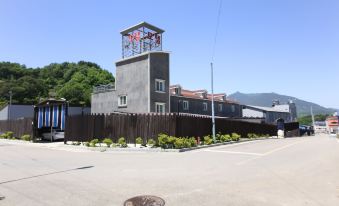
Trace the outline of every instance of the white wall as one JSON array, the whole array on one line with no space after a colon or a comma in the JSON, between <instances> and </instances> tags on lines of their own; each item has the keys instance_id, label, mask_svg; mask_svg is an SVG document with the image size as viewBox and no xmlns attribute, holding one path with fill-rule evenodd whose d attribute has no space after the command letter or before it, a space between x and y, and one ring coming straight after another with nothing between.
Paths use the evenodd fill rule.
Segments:
<instances>
[{"instance_id":1,"label":"white wall","mask_svg":"<svg viewBox=\"0 0 339 206\"><path fill-rule=\"evenodd\" d=\"M8 118L8 106L4 107L0 112L0 120L7 120Z\"/></svg>"},{"instance_id":2,"label":"white wall","mask_svg":"<svg viewBox=\"0 0 339 206\"><path fill-rule=\"evenodd\" d=\"M263 111L259 111L248 108L244 108L246 109L243 109L243 117L251 117L260 118L264 118L265 116L264 117L264 113Z\"/></svg>"}]
</instances>

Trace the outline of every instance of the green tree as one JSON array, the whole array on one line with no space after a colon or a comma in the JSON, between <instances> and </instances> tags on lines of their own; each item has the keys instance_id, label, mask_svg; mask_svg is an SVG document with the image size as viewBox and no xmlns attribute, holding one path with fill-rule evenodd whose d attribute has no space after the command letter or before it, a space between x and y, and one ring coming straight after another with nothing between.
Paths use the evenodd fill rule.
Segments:
<instances>
[{"instance_id":1,"label":"green tree","mask_svg":"<svg viewBox=\"0 0 339 206\"><path fill-rule=\"evenodd\" d=\"M53 63L42 68L26 68L26 66L15 63L7 62L0 62L0 106L8 102L10 89L13 93L12 99L13 103L28 104L36 104L40 98L48 98L50 93L59 98L63 97L72 104L79 104L84 102L86 106L90 106L90 97L93 87L102 84L114 83L115 79L111 73L103 69L97 64L90 62L81 61L77 63L70 63L66 62L59 64L57 63Z\"/></svg>"},{"instance_id":2,"label":"green tree","mask_svg":"<svg viewBox=\"0 0 339 206\"><path fill-rule=\"evenodd\" d=\"M312 116L310 115L306 115L308 116L303 116L298 118L298 121L300 125L307 125L311 126L312 124ZM326 119L329 115L327 114L317 114L319 115L315 115L314 118L315 121L325 121Z\"/></svg>"}]
</instances>

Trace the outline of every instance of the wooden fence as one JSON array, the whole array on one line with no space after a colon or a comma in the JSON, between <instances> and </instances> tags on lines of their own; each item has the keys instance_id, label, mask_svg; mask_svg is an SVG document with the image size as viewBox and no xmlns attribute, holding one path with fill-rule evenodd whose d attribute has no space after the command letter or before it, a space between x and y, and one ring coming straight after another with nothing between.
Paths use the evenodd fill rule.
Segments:
<instances>
[{"instance_id":1,"label":"wooden fence","mask_svg":"<svg viewBox=\"0 0 339 206\"><path fill-rule=\"evenodd\" d=\"M85 115L69 116L66 118L65 137L65 141L89 141L95 138L101 139L106 138L110 138L116 143L119 137L124 137L128 143L134 143L136 137L142 137L145 143L150 138L157 139L158 133L163 133L179 137L202 137L211 134L212 126L211 119L210 117L182 114L169 113L165 114L121 114L99 115ZM229 134L235 132L245 137L250 133L276 135L277 133L276 125L255 123L223 118L216 118L216 133ZM294 124L288 129L297 129L294 127L299 127L299 124Z\"/></svg>"},{"instance_id":2,"label":"wooden fence","mask_svg":"<svg viewBox=\"0 0 339 206\"><path fill-rule=\"evenodd\" d=\"M9 120L1 120L0 123L0 133L4 133L8 131L12 131L14 133L13 136L19 138L23 135L27 134L33 136L33 130L32 123L33 119L31 118L23 118L25 119Z\"/></svg>"},{"instance_id":3,"label":"wooden fence","mask_svg":"<svg viewBox=\"0 0 339 206\"><path fill-rule=\"evenodd\" d=\"M300 136L299 123L300 122L293 122L289 123L285 123L284 125L285 131L285 136L287 137L291 137Z\"/></svg>"},{"instance_id":4,"label":"wooden fence","mask_svg":"<svg viewBox=\"0 0 339 206\"><path fill-rule=\"evenodd\" d=\"M168 113L166 114L121 114L99 115L83 115L69 116L66 118L65 141L89 141L95 138L101 139L105 138L109 138L116 142L121 137L125 137L128 143L134 143L136 137L142 137L145 143L150 138L157 139L158 134L163 133L178 137L201 137L211 134L212 126L211 117L183 114ZM216 118L216 133L229 134L235 132L246 138L248 133L276 135L277 131L275 125L254 123L231 119L223 118ZM0 134L9 131L14 132L14 137L20 137L25 134L33 135L32 118L25 118L16 120L4 120L0 121ZM299 122L285 123L285 129L287 136L299 136Z\"/></svg>"}]
</instances>

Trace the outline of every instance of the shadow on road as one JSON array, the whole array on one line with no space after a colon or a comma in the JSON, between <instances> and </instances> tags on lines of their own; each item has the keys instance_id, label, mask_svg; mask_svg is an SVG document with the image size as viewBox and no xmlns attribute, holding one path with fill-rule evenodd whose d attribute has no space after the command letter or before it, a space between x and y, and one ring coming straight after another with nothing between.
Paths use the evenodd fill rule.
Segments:
<instances>
[{"instance_id":1,"label":"shadow on road","mask_svg":"<svg viewBox=\"0 0 339 206\"><path fill-rule=\"evenodd\" d=\"M22 178L11 180L0 182L0 186L2 184L12 183L10 182L15 182L23 180L35 178L45 176L61 173L63 173L79 170L89 169L95 167L93 166L85 166L83 167L76 168L65 170L59 171L47 173L33 176Z\"/></svg>"}]
</instances>

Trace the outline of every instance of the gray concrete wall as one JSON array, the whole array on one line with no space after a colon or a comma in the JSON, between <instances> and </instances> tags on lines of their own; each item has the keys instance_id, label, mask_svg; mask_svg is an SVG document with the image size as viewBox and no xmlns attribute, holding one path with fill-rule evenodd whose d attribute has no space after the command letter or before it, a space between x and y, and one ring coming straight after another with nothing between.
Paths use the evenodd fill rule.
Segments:
<instances>
[{"instance_id":1,"label":"gray concrete wall","mask_svg":"<svg viewBox=\"0 0 339 206\"><path fill-rule=\"evenodd\" d=\"M169 112L170 111L169 92L169 55L168 53L161 52L157 52L155 53L150 53L150 112L154 112L156 111L155 104L156 102L165 103L165 112ZM156 84L155 80L158 79L165 80L165 92L157 92L155 83Z\"/></svg>"},{"instance_id":2,"label":"gray concrete wall","mask_svg":"<svg viewBox=\"0 0 339 206\"><path fill-rule=\"evenodd\" d=\"M111 92L99 93L92 93L91 100L91 113L94 114L107 114L112 113L117 110L118 104L117 96L116 95L116 91L109 91Z\"/></svg>"},{"instance_id":3,"label":"gray concrete wall","mask_svg":"<svg viewBox=\"0 0 339 206\"><path fill-rule=\"evenodd\" d=\"M141 113L147 113L149 110L149 53L145 53L136 57L132 57L118 62L116 64L116 94L115 98L117 103L120 95L127 95L127 107L117 107L116 111L122 112Z\"/></svg>"},{"instance_id":4,"label":"gray concrete wall","mask_svg":"<svg viewBox=\"0 0 339 206\"><path fill-rule=\"evenodd\" d=\"M83 114L90 114L91 112L91 108L89 107L69 107L68 111L68 115L77 115L82 114L83 111Z\"/></svg>"},{"instance_id":5,"label":"gray concrete wall","mask_svg":"<svg viewBox=\"0 0 339 206\"><path fill-rule=\"evenodd\" d=\"M148 52L143 54L125 59L116 62L116 74L115 91L100 93L93 93L91 99L92 114L106 113L105 114L116 112L143 113L155 112L155 102L159 102L166 103L165 111L169 113L169 54L166 52ZM160 79L165 80L165 92L161 93L155 91L155 79ZM127 106L118 107L119 95L127 95Z\"/></svg>"}]
</instances>

